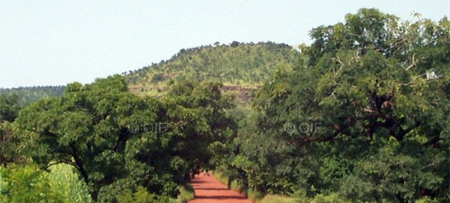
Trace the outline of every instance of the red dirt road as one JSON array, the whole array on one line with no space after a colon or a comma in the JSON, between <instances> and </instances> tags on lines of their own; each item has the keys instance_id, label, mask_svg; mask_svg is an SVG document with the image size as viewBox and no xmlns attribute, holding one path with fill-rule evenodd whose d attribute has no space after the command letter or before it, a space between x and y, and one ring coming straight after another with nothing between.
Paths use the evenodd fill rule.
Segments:
<instances>
[{"instance_id":1,"label":"red dirt road","mask_svg":"<svg viewBox=\"0 0 450 203\"><path fill-rule=\"evenodd\" d=\"M208 176L203 173L198 174L191 182L192 187L194 188L195 194L195 199L188 202L190 203L252 203L245 196L235 191L230 190L224 185L217 181L212 175Z\"/></svg>"}]
</instances>

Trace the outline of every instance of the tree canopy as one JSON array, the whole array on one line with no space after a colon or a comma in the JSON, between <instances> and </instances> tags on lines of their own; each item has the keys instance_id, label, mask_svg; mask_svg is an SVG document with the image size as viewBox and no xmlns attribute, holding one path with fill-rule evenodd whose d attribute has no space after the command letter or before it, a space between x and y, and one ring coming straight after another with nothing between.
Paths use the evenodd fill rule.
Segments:
<instances>
[{"instance_id":1,"label":"tree canopy","mask_svg":"<svg viewBox=\"0 0 450 203\"><path fill-rule=\"evenodd\" d=\"M21 111L16 121L22 133L22 139L29 139L30 157L44 169L58 163L65 163L74 167L88 186L93 200L103 202L115 201L116 196L110 195L127 189L136 190L143 187L150 193L172 197L178 195L178 185L186 183L190 180L190 175L198 165L207 165L211 153L207 150L209 145L220 138L219 129L226 129L229 124L223 121L223 108L228 108L230 100L223 99L218 88L219 84L187 82L174 86L169 96L160 100L148 97L141 98L127 92L127 86L122 76L112 76L87 85L76 83L69 84L61 97L41 100L31 104Z\"/></svg>"},{"instance_id":2,"label":"tree canopy","mask_svg":"<svg viewBox=\"0 0 450 203\"><path fill-rule=\"evenodd\" d=\"M361 9L357 14L348 14L344 23L314 28L311 32L313 43L309 46L301 45L300 65L290 68L279 69L257 94L253 106L255 113L249 118L247 128L241 130L239 141L242 152L235 158L235 165L245 171L251 186L263 191L282 192L304 190L306 195L337 193L341 196L356 201L388 201L411 202L425 196L447 199L450 177L448 171L450 164L449 153L450 139L450 23L445 17L437 23L424 18L414 22L400 21L397 17L382 13L375 9Z\"/></svg>"},{"instance_id":3,"label":"tree canopy","mask_svg":"<svg viewBox=\"0 0 450 203\"><path fill-rule=\"evenodd\" d=\"M10 127L10 123L14 122L19 112L22 107L19 103L19 99L17 95L13 94L14 95L0 95L0 164L5 165L12 162L19 162L18 148L18 144L19 140L11 131Z\"/></svg>"}]
</instances>

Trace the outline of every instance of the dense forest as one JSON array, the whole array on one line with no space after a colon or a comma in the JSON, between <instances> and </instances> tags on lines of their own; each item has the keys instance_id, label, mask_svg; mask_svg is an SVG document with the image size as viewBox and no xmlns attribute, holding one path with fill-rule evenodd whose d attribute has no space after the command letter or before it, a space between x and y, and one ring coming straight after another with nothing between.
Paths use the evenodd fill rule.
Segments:
<instances>
[{"instance_id":1,"label":"dense forest","mask_svg":"<svg viewBox=\"0 0 450 203\"><path fill-rule=\"evenodd\" d=\"M289 198L289 202L362 202L398 202L402 203L425 202L450 202L450 22L446 17L437 22L419 16L413 21L405 21L375 9L361 9L356 13L346 15L344 22L316 27L310 31L312 45L299 45L299 52L284 44L267 43L249 44L234 42L229 45L214 45L181 51L171 59L136 71L99 79L90 84L70 83L60 96L44 98L31 103L22 103L17 94L0 94L0 164L0 202L183 202L192 177L202 169L212 170L226 178L229 187L234 187L260 203L265 195L273 194ZM234 95L223 92L226 85L254 86L256 90L247 109L236 104ZM139 88L145 93L147 86L164 86L164 94L136 93Z\"/></svg>"}]
</instances>

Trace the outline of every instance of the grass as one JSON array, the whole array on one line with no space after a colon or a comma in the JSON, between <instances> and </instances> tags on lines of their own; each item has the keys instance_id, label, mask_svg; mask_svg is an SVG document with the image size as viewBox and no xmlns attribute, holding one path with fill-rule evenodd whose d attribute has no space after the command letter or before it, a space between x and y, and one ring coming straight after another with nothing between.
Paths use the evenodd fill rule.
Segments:
<instances>
[{"instance_id":1,"label":"grass","mask_svg":"<svg viewBox=\"0 0 450 203\"><path fill-rule=\"evenodd\" d=\"M264 198L265 198L265 194L262 193L257 191L252 190L248 190L247 193L247 195L248 199L252 201L253 202L261 203Z\"/></svg>"},{"instance_id":2,"label":"grass","mask_svg":"<svg viewBox=\"0 0 450 203\"><path fill-rule=\"evenodd\" d=\"M180 194L177 199L177 202L180 202L184 203L189 201L195 198L194 190L190 184L186 184L185 186L180 186L179 190L180 192Z\"/></svg>"},{"instance_id":3,"label":"grass","mask_svg":"<svg viewBox=\"0 0 450 203\"><path fill-rule=\"evenodd\" d=\"M267 195L258 203L292 203L296 202L294 198L278 195Z\"/></svg>"},{"instance_id":4,"label":"grass","mask_svg":"<svg viewBox=\"0 0 450 203\"><path fill-rule=\"evenodd\" d=\"M219 171L214 171L212 174L217 180L223 184L228 185L228 184L230 185L229 189L245 194L250 201L257 203L294 203L296 199L289 197L277 195L267 195L260 192L249 189L246 190L245 187L240 184L235 180L229 184L229 181L227 174L223 172Z\"/></svg>"}]
</instances>

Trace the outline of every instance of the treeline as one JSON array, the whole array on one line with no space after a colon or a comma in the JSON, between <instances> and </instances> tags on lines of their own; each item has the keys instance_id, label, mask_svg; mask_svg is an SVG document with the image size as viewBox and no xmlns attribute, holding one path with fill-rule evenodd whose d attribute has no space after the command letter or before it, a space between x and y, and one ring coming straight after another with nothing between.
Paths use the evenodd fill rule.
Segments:
<instances>
[{"instance_id":1,"label":"treeline","mask_svg":"<svg viewBox=\"0 0 450 203\"><path fill-rule=\"evenodd\" d=\"M44 98L55 97L61 96L64 91L65 86L36 86L32 87L28 87L8 88L0 88L0 94L12 95L14 94L18 95L19 99L19 103L23 105L28 104L33 102Z\"/></svg>"}]
</instances>

